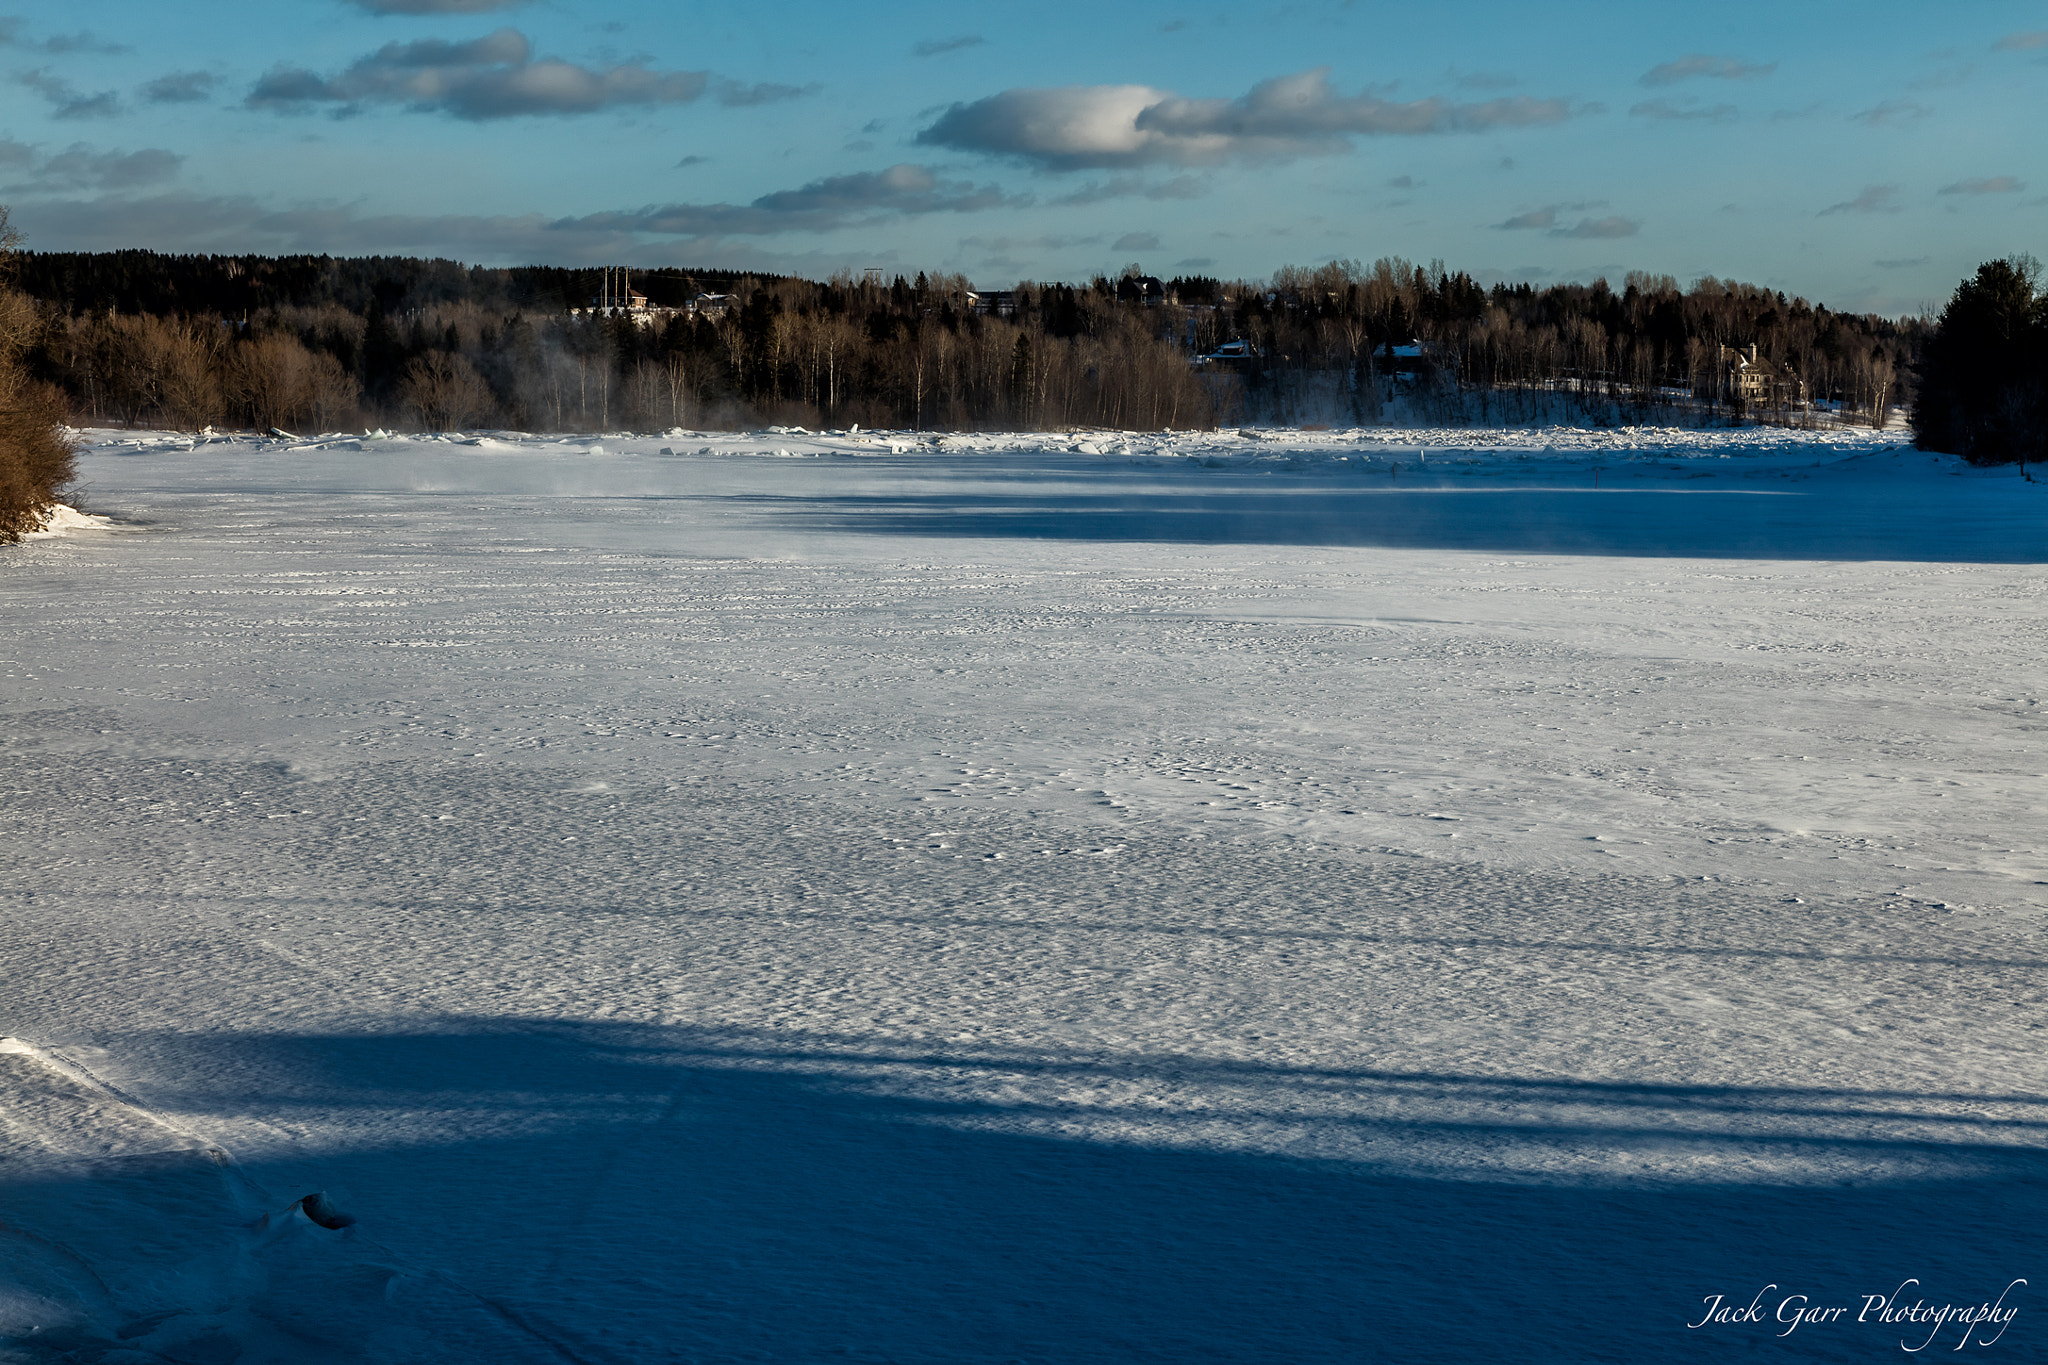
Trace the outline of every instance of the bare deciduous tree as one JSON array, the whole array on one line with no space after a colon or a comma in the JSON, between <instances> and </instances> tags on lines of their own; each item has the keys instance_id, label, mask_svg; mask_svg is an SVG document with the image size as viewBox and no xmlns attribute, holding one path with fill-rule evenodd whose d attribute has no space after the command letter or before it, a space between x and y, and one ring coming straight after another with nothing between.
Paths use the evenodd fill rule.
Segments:
<instances>
[{"instance_id":1,"label":"bare deciduous tree","mask_svg":"<svg viewBox=\"0 0 2048 1365\"><path fill-rule=\"evenodd\" d=\"M487 383L465 357L446 351L432 350L410 361L401 389L404 401L416 412L425 426L437 430L455 430L469 425L492 410L496 403Z\"/></svg>"}]
</instances>

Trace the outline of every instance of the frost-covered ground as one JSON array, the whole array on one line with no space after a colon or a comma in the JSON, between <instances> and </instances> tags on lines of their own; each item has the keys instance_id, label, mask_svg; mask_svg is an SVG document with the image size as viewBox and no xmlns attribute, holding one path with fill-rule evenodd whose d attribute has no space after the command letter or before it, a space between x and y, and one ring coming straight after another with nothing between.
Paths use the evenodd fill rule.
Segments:
<instances>
[{"instance_id":1,"label":"frost-covered ground","mask_svg":"<svg viewBox=\"0 0 2048 1365\"><path fill-rule=\"evenodd\" d=\"M0 1359L141 1361L1362 1361L1878 1359L1962 1345L1966 1324L1882 1323L1866 1295L1980 1306L2021 1278L1993 1355L2048 1352L2048 1064L2042 1057L2048 489L1910 450L1897 432L1378 431L929 438L900 433L224 440L88 431L88 509L114 518L0 552L6 768L0 1069ZM1792 1295L1849 1312L1793 1328L1768 1319ZM317 1227L292 1201L316 1190L358 1222ZM1768 1320L1693 1327L1717 1295Z\"/></svg>"}]
</instances>

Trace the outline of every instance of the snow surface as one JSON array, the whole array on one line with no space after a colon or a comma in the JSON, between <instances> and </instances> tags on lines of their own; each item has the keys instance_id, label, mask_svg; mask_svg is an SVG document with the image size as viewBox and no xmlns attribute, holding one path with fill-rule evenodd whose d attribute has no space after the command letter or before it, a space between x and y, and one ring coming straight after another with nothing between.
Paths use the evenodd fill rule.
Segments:
<instances>
[{"instance_id":1,"label":"snow surface","mask_svg":"<svg viewBox=\"0 0 2048 1365\"><path fill-rule=\"evenodd\" d=\"M1896 431L1368 431L952 436L755 433L348 435L283 441L90 430L83 471L109 524L1 551L7 768L0 1088L0 1360L986 1361L1867 1360L1962 1345L1967 1327L1855 1321L1872 1294L1944 1304L2017 1307L1990 1352L2027 1360L2048 1351L2043 993L2044 489L1909 449ZM1849 1313L1786 1330L1770 1316L1792 1294ZM1760 1294L1765 1322L1687 1324ZM318 1191L354 1223L320 1227L297 1201Z\"/></svg>"}]
</instances>

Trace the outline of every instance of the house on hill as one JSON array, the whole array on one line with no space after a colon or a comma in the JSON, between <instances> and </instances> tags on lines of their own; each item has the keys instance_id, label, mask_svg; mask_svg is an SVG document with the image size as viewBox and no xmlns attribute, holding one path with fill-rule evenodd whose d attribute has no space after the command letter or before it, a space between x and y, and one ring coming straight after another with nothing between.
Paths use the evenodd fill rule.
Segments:
<instances>
[{"instance_id":1,"label":"house on hill","mask_svg":"<svg viewBox=\"0 0 2048 1365\"><path fill-rule=\"evenodd\" d=\"M1758 355L1758 346L1752 342L1747 348L1719 347L1715 379L1718 391L1712 397L1744 409L1786 407L1804 403L1806 396L1805 383L1782 367Z\"/></svg>"},{"instance_id":2,"label":"house on hill","mask_svg":"<svg viewBox=\"0 0 2048 1365\"><path fill-rule=\"evenodd\" d=\"M622 318L641 327L652 327L663 323L682 310L652 305L645 293L630 288L627 272L624 268L606 268L600 294L590 297L588 308L570 308L571 316L594 316L608 319Z\"/></svg>"},{"instance_id":3,"label":"house on hill","mask_svg":"<svg viewBox=\"0 0 2048 1365\"><path fill-rule=\"evenodd\" d=\"M970 312L978 316L994 315L1000 317L1013 317L1018 309L1015 290L970 291L965 294L966 306Z\"/></svg>"},{"instance_id":4,"label":"house on hill","mask_svg":"<svg viewBox=\"0 0 2048 1365\"><path fill-rule=\"evenodd\" d=\"M1177 294L1164 282L1156 276L1126 276L1118 281L1115 294L1120 302L1135 302L1145 307L1158 307L1168 303L1177 302Z\"/></svg>"},{"instance_id":5,"label":"house on hill","mask_svg":"<svg viewBox=\"0 0 2048 1365\"><path fill-rule=\"evenodd\" d=\"M1194 356L1191 363L1196 369L1217 368L1228 370L1241 368L1259 359L1262 352L1248 339L1234 339L1223 343L1211 352Z\"/></svg>"}]
</instances>

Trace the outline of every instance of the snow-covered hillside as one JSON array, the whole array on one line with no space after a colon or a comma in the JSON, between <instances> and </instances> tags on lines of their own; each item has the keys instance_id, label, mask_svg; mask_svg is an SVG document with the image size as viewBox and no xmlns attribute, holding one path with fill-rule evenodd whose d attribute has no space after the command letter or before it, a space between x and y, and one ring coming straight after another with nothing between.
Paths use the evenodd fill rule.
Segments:
<instances>
[{"instance_id":1,"label":"snow-covered hillside","mask_svg":"<svg viewBox=\"0 0 2048 1365\"><path fill-rule=\"evenodd\" d=\"M350 437L266 441L87 431L87 508L112 518L0 552L7 761L0 1121L0 1360L1189 1361L1873 1359L1991 1339L1999 1324L1880 1322L1897 1307L1986 1304L2042 1267L2048 1067L2042 1060L2048 497L2041 486L1911 450L1897 432L1372 430L1349 432ZM2020 1285L1992 1354L2048 1350L2048 1309ZM1794 1295L1848 1313L1787 1328L1772 1315ZM1762 1295L1763 1323L1696 1321Z\"/></svg>"}]
</instances>

